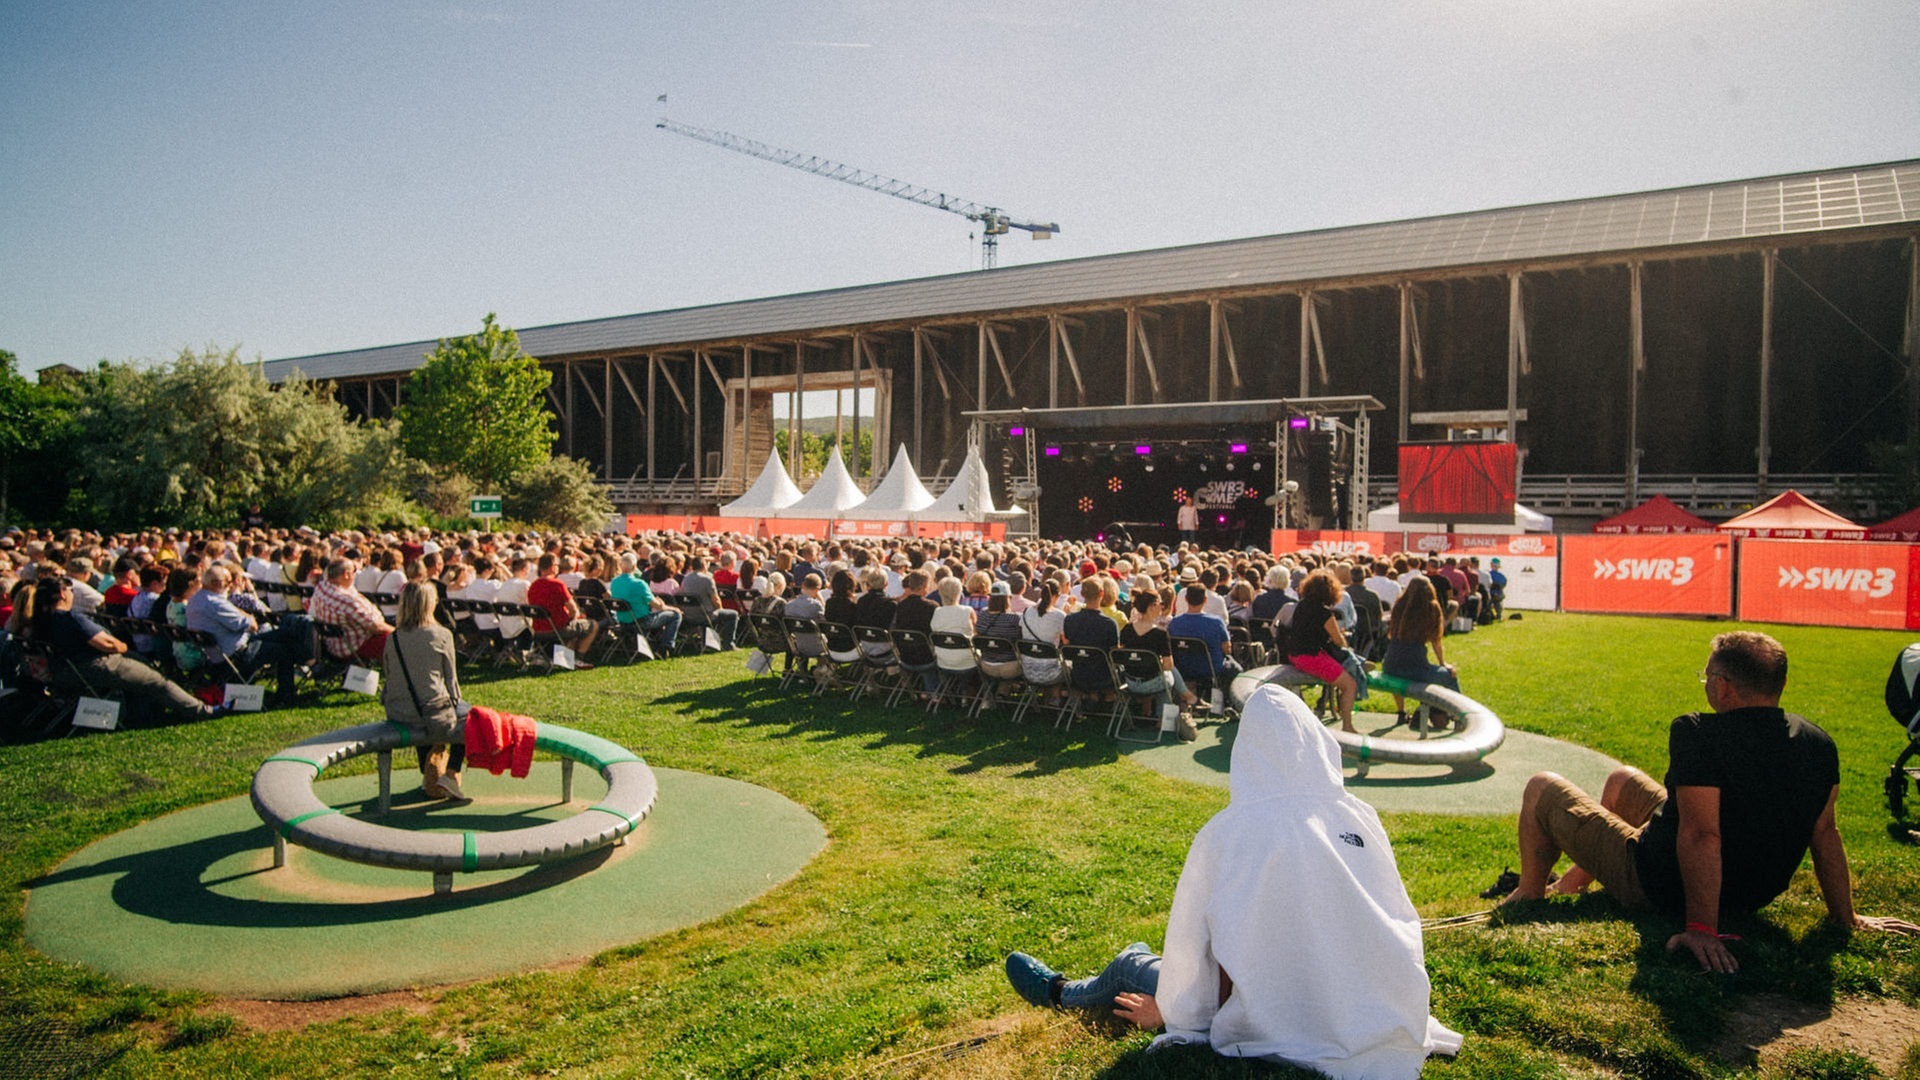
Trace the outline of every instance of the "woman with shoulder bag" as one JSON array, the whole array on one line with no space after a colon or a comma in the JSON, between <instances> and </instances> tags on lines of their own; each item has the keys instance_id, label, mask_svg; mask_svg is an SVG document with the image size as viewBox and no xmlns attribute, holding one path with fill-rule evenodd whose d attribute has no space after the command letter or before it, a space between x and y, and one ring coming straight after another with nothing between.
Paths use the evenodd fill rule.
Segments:
<instances>
[{"instance_id":1,"label":"woman with shoulder bag","mask_svg":"<svg viewBox=\"0 0 1920 1080\"><path fill-rule=\"evenodd\" d=\"M456 651L452 634L434 619L437 597L430 581L411 581L402 586L395 630L388 637L383 651L382 698L389 721L415 730L421 738L416 750L426 794L434 798L462 801L466 799L458 776L465 759L465 744L454 737L456 726L470 708L461 697L456 667Z\"/></svg>"}]
</instances>

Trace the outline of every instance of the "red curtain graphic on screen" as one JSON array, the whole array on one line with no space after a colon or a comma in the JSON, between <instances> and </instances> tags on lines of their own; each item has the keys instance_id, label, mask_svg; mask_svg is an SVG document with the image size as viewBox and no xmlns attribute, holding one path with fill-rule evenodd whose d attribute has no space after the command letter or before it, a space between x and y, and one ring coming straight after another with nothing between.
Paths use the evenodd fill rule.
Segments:
<instances>
[{"instance_id":1,"label":"red curtain graphic on screen","mask_svg":"<svg viewBox=\"0 0 1920 1080\"><path fill-rule=\"evenodd\" d=\"M1513 522L1517 479L1517 455L1514 443L1499 441L1410 443L1399 446L1399 490L1400 518L1405 521L1493 524Z\"/></svg>"}]
</instances>

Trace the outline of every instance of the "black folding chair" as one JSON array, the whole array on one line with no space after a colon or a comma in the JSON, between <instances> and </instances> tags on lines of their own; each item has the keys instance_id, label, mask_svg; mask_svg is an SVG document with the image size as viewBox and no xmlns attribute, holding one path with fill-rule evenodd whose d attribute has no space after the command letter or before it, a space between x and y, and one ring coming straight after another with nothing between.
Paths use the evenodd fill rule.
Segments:
<instances>
[{"instance_id":1,"label":"black folding chair","mask_svg":"<svg viewBox=\"0 0 1920 1080\"><path fill-rule=\"evenodd\" d=\"M1066 707L1060 711L1057 726L1068 730L1089 699L1097 699L1099 694L1111 692L1114 697L1114 708L1109 711L1108 729L1111 730L1119 711L1126 706L1119 692L1119 680L1106 650L1095 646L1065 644L1058 647L1068 666ZM1105 687L1082 687L1080 677L1090 672L1095 680L1104 679Z\"/></svg>"},{"instance_id":2,"label":"black folding chair","mask_svg":"<svg viewBox=\"0 0 1920 1080\"><path fill-rule=\"evenodd\" d=\"M825 655L816 661L816 676L815 697L829 690L849 685L845 678L849 671L858 672L861 667L861 656L857 639L851 627L843 623L820 620L814 626L825 644Z\"/></svg>"},{"instance_id":3,"label":"black folding chair","mask_svg":"<svg viewBox=\"0 0 1920 1080\"><path fill-rule=\"evenodd\" d=\"M898 657L890 631L884 628L856 625L853 630L861 652L862 676L854 688L850 699L856 701L867 692L880 690L898 667Z\"/></svg>"},{"instance_id":4,"label":"black folding chair","mask_svg":"<svg viewBox=\"0 0 1920 1080\"><path fill-rule=\"evenodd\" d=\"M1152 738L1148 739L1126 734L1128 720L1134 717L1134 705L1143 700L1151 702L1157 699L1157 693L1142 694L1130 688L1151 682L1163 682L1165 675L1159 654L1147 649L1120 647L1110 652L1110 659L1119 678L1119 688L1123 706L1116 714L1109 733L1115 740L1159 744L1162 735L1161 718L1156 714L1149 717ZM1166 691L1171 702L1171 687Z\"/></svg>"},{"instance_id":5,"label":"black folding chair","mask_svg":"<svg viewBox=\"0 0 1920 1080\"><path fill-rule=\"evenodd\" d=\"M973 699L969 714L976 718L989 704L999 702L1006 687L1014 687L1017 693L1023 690L1023 678L1016 668L1013 675L996 674L989 670L989 665L1001 667L1009 663L1018 664L1019 656L1014 640L1000 637L979 635L972 639L981 686Z\"/></svg>"},{"instance_id":6,"label":"black folding chair","mask_svg":"<svg viewBox=\"0 0 1920 1080\"><path fill-rule=\"evenodd\" d=\"M1022 682L1023 692L1012 719L1016 723L1022 722L1026 714L1036 701L1042 702L1042 708L1050 708L1058 713L1065 705L1048 705L1044 703L1046 691L1064 686L1069 675L1059 645L1023 639L1015 642L1015 648L1023 661L1035 661L1043 665L1051 664L1054 675L1037 679L1030 674L1024 675Z\"/></svg>"},{"instance_id":7,"label":"black folding chair","mask_svg":"<svg viewBox=\"0 0 1920 1080\"><path fill-rule=\"evenodd\" d=\"M938 665L932 650L932 644L927 634L916 630L896 629L888 631L898 659L900 674L886 703L890 707L894 706L901 698L912 691L912 686L920 677L937 671ZM909 656L924 657L924 660L910 660Z\"/></svg>"},{"instance_id":8,"label":"black folding chair","mask_svg":"<svg viewBox=\"0 0 1920 1080\"><path fill-rule=\"evenodd\" d=\"M974 692L964 698L968 706L967 715L973 715L972 703L979 693L978 670L978 659L973 650L972 639L962 633L943 631L929 634L929 640L934 650L938 679L934 693L928 704L927 712L936 711L945 701L949 693L971 683L975 685ZM957 667L949 666L947 658L942 657L939 650L964 652L967 658L964 664Z\"/></svg>"},{"instance_id":9,"label":"black folding chair","mask_svg":"<svg viewBox=\"0 0 1920 1080\"><path fill-rule=\"evenodd\" d=\"M753 630L757 649L768 657L767 673L772 674L774 659L791 656L791 648L782 617L768 613L750 613L747 619ZM791 684L795 666L790 664L780 674L780 685L783 690Z\"/></svg>"}]
</instances>

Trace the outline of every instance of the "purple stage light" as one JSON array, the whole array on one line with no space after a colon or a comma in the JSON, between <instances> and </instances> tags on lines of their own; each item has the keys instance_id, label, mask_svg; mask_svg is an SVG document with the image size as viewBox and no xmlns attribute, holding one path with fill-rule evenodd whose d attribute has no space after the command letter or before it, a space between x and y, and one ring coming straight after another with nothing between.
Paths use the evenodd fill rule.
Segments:
<instances>
[{"instance_id":1,"label":"purple stage light","mask_svg":"<svg viewBox=\"0 0 1920 1080\"><path fill-rule=\"evenodd\" d=\"M1152 450L1152 446L1145 444L1141 444L1134 447L1134 454L1143 456L1151 454Z\"/></svg>"},{"instance_id":2,"label":"purple stage light","mask_svg":"<svg viewBox=\"0 0 1920 1080\"><path fill-rule=\"evenodd\" d=\"M1230 443L1228 452L1236 454L1243 454L1248 452L1248 444L1244 443Z\"/></svg>"},{"instance_id":3,"label":"purple stage light","mask_svg":"<svg viewBox=\"0 0 1920 1080\"><path fill-rule=\"evenodd\" d=\"M1223 526L1227 521L1226 515L1218 515L1217 522Z\"/></svg>"},{"instance_id":4,"label":"purple stage light","mask_svg":"<svg viewBox=\"0 0 1920 1080\"><path fill-rule=\"evenodd\" d=\"M1289 418L1288 425L1290 429L1297 430L1303 430L1308 429L1311 425L1311 420L1307 417L1296 416Z\"/></svg>"},{"instance_id":5,"label":"purple stage light","mask_svg":"<svg viewBox=\"0 0 1920 1080\"><path fill-rule=\"evenodd\" d=\"M1025 427L1014 426L1009 429L1009 436L1017 438L1025 435Z\"/></svg>"},{"instance_id":6,"label":"purple stage light","mask_svg":"<svg viewBox=\"0 0 1920 1080\"><path fill-rule=\"evenodd\" d=\"M1057 446L1048 445L1043 450L1043 456L1053 458L1061 456L1061 449Z\"/></svg>"}]
</instances>

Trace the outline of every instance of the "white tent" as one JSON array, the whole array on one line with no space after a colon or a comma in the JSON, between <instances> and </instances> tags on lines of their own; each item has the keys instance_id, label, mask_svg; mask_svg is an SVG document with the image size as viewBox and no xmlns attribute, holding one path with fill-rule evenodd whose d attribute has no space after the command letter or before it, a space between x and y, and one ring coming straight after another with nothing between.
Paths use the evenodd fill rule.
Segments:
<instances>
[{"instance_id":1,"label":"white tent","mask_svg":"<svg viewBox=\"0 0 1920 1080\"><path fill-rule=\"evenodd\" d=\"M1554 525L1552 518L1516 502L1514 522L1508 523L1455 525L1451 531L1458 533L1491 534L1503 535L1526 532L1552 532ZM1399 515L1399 504L1396 502L1370 512L1367 517L1367 531L1383 532L1420 531L1425 530L1442 531L1444 526L1437 524L1406 524L1401 522Z\"/></svg>"},{"instance_id":2,"label":"white tent","mask_svg":"<svg viewBox=\"0 0 1920 1080\"><path fill-rule=\"evenodd\" d=\"M764 516L799 501L803 495L787 474L777 452L771 452L768 461L757 479L741 497L719 508L719 515L725 517L755 517Z\"/></svg>"},{"instance_id":3,"label":"white tent","mask_svg":"<svg viewBox=\"0 0 1920 1080\"><path fill-rule=\"evenodd\" d=\"M794 503L768 512L766 516L780 518L807 518L832 519L844 516L844 511L863 502L866 496L859 488L850 474L836 444L822 474L804 496Z\"/></svg>"},{"instance_id":4,"label":"white tent","mask_svg":"<svg viewBox=\"0 0 1920 1080\"><path fill-rule=\"evenodd\" d=\"M901 521L909 520L918 511L933 503L934 498L918 477L903 444L899 447L887 474L863 502L839 515L846 519Z\"/></svg>"},{"instance_id":5,"label":"white tent","mask_svg":"<svg viewBox=\"0 0 1920 1080\"><path fill-rule=\"evenodd\" d=\"M993 517L1004 517L1026 514L1025 510L1018 507L1000 511L993 506L991 483L977 446L970 446L960 470L947 490L937 499L913 516L918 521L981 522Z\"/></svg>"}]
</instances>

